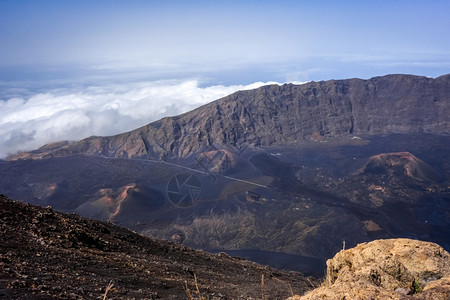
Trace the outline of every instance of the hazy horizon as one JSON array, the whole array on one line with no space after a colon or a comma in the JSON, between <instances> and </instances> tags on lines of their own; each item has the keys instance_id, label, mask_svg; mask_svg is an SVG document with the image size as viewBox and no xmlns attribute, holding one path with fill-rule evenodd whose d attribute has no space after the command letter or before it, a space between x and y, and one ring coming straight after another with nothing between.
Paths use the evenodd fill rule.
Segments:
<instances>
[{"instance_id":1,"label":"hazy horizon","mask_svg":"<svg viewBox=\"0 0 450 300\"><path fill-rule=\"evenodd\" d=\"M0 110L0 157L19 151L30 150L57 140L74 140L93 135L111 135L130 130L165 116L176 115L241 89L256 87L266 83L302 82L334 79L359 78L365 79L395 73L402 73L433 77L450 73L450 40L447 35L450 24L450 4L446 1L380 1L373 3L346 1L235 1L219 2L197 1L67 1L6 1L0 2Z\"/></svg>"}]
</instances>

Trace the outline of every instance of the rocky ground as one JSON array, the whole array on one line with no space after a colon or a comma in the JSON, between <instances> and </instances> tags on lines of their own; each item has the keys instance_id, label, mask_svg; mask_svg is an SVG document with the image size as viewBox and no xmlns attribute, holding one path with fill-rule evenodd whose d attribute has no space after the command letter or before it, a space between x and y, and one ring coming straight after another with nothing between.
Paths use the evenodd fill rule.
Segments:
<instances>
[{"instance_id":1,"label":"rocky ground","mask_svg":"<svg viewBox=\"0 0 450 300\"><path fill-rule=\"evenodd\" d=\"M408 239L390 239L388 240L378 240L368 243L361 244L354 248L340 251L334 258L327 261L327 276L323 285L303 297L297 296L289 298L290 300L341 299L417 299L446 300L450 299L450 254L437 244Z\"/></svg>"},{"instance_id":2,"label":"rocky ground","mask_svg":"<svg viewBox=\"0 0 450 300\"><path fill-rule=\"evenodd\" d=\"M0 298L11 299L102 299L109 284L113 286L107 291L106 299L189 299L185 290L189 290L194 299L200 298L198 292L206 299L261 299L264 292L265 299L284 299L294 294L303 294L319 283L313 278L306 278L299 273L281 271L222 254L213 255L169 242L150 239L125 229L106 223L83 218L73 214L63 214L48 208L43 208L10 200L1 194L0 204Z\"/></svg>"}]
</instances>

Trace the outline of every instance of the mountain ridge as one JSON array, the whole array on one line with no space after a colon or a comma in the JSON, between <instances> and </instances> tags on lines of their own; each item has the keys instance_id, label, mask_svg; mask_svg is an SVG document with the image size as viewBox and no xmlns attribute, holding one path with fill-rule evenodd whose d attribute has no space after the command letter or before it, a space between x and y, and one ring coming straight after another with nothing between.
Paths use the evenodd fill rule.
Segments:
<instances>
[{"instance_id":1,"label":"mountain ridge","mask_svg":"<svg viewBox=\"0 0 450 300\"><path fill-rule=\"evenodd\" d=\"M395 74L372 78L367 80L357 79L335 80L311 82L300 85L289 84L264 86L253 90L239 91L178 116L166 117L131 131L108 137L93 136L77 142L43 147L34 151L13 155L8 159L35 159L76 154L101 155L110 157L162 159L169 157L185 158L201 152L220 149L239 151L248 148L281 144L294 144L306 141L318 141L331 137L346 137L354 135L365 135L420 132L450 135L450 108L448 94L450 94L450 75L444 75L434 79L420 76Z\"/></svg>"}]
</instances>

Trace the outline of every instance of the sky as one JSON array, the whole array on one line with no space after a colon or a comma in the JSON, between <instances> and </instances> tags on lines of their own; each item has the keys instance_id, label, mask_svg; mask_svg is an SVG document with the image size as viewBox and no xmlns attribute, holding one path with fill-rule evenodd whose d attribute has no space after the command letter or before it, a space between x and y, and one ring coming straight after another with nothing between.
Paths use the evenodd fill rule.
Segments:
<instances>
[{"instance_id":1,"label":"sky","mask_svg":"<svg viewBox=\"0 0 450 300\"><path fill-rule=\"evenodd\" d=\"M111 135L131 130L166 116L176 115L229 94L237 90L253 88L270 83L303 82L357 77L364 79L394 73L403 73L434 77L450 73L450 1L384 1L265 1L238 1L86 0L0 0L0 158L19 151L28 151L57 140L77 140L93 135Z\"/></svg>"}]
</instances>

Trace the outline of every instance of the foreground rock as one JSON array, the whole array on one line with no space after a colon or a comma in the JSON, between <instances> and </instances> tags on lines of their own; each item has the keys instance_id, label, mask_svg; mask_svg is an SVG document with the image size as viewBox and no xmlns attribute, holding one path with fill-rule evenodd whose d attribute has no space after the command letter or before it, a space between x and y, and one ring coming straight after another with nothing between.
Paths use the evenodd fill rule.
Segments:
<instances>
[{"instance_id":1,"label":"foreground rock","mask_svg":"<svg viewBox=\"0 0 450 300\"><path fill-rule=\"evenodd\" d=\"M316 299L450 299L450 254L438 245L433 243L407 239L392 239L390 240L378 240L368 243L361 244L352 249L340 251L334 258L327 261L327 273L325 281L321 287L316 289L302 297L298 296L288 298L292 300L299 299L303 300Z\"/></svg>"},{"instance_id":2,"label":"foreground rock","mask_svg":"<svg viewBox=\"0 0 450 300\"><path fill-rule=\"evenodd\" d=\"M187 299L186 288L197 298L201 296L207 299L252 299L261 298L261 278L264 274L264 287L266 295L273 299L284 299L293 293L304 293L315 279L307 279L298 273L279 271L224 254L213 255L168 242L150 239L111 224L81 218L76 215L58 213L49 208L42 208L10 200L0 194L0 299L102 299L109 282L113 285L107 294L107 299Z\"/></svg>"}]
</instances>

